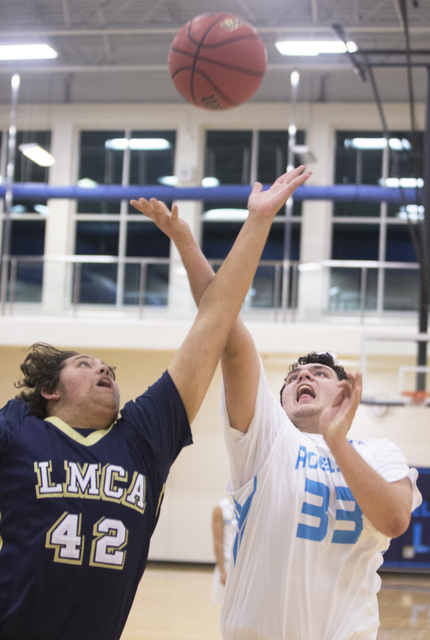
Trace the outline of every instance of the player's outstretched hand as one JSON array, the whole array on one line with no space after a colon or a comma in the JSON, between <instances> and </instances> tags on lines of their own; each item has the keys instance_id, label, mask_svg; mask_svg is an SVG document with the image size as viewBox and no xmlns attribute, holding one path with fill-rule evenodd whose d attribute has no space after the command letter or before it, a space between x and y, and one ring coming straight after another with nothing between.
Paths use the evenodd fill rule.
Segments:
<instances>
[{"instance_id":1,"label":"player's outstretched hand","mask_svg":"<svg viewBox=\"0 0 430 640\"><path fill-rule=\"evenodd\" d=\"M302 165L277 178L268 190L263 191L261 183L257 182L254 184L248 200L248 209L250 214L255 214L260 215L266 218L272 219L298 186L301 186L313 174L309 171L304 171L306 166Z\"/></svg>"},{"instance_id":2,"label":"player's outstretched hand","mask_svg":"<svg viewBox=\"0 0 430 640\"><path fill-rule=\"evenodd\" d=\"M136 209L152 220L160 230L177 243L185 242L192 239L191 231L187 223L180 218L178 214L178 208L175 203L172 207L172 211L161 201L154 198L148 200L141 197L138 201L134 200L130 200L130 204Z\"/></svg>"},{"instance_id":3,"label":"player's outstretched hand","mask_svg":"<svg viewBox=\"0 0 430 640\"><path fill-rule=\"evenodd\" d=\"M334 446L345 439L350 428L361 398L362 386L361 374L358 373L354 375L348 374L349 382L345 380L340 381L338 385L339 389L330 406L325 409L321 414L320 423L321 432L325 439L329 447Z\"/></svg>"}]
</instances>

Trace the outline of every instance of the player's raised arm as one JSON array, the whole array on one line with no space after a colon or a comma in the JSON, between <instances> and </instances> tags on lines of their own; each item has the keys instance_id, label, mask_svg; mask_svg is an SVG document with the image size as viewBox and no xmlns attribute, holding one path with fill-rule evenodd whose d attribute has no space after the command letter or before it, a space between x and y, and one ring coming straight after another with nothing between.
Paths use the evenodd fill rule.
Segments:
<instances>
[{"instance_id":1,"label":"player's raised arm","mask_svg":"<svg viewBox=\"0 0 430 640\"><path fill-rule=\"evenodd\" d=\"M258 355L252 338L239 315L235 321L229 335L222 355L223 373L226 384L226 396L231 426L245 432L249 425L253 416L260 372L260 365ZM201 298L207 286L215 276L214 272L193 236L189 226L179 216L178 205L173 205L171 213L164 203L153 198L149 202L142 198L138 201L131 201L134 207L152 219L159 229L165 233L176 245L187 273L195 303L199 306Z\"/></svg>"},{"instance_id":2,"label":"player's raised arm","mask_svg":"<svg viewBox=\"0 0 430 640\"><path fill-rule=\"evenodd\" d=\"M249 214L229 254L214 278L208 264L201 279L197 274L197 289L200 296L199 310L192 328L168 368L170 374L183 400L190 422L194 419L206 393L230 331L238 315L256 270L274 217L279 209L298 186L304 183L311 174L301 166L280 177L267 191L263 191L261 183L255 183L248 201ZM153 219L157 216L158 200L131 202L140 211ZM192 256L196 248L190 247ZM174 207L174 218L178 212Z\"/></svg>"},{"instance_id":3,"label":"player's raised arm","mask_svg":"<svg viewBox=\"0 0 430 640\"><path fill-rule=\"evenodd\" d=\"M354 449L347 436L360 401L362 388L361 375L357 373L355 376L349 375L349 381L343 380L339 382L339 391L329 406L322 412L320 420L321 431L340 469L360 508L374 526L382 533L391 538L397 537L405 532L409 525L411 516L412 492L412 484L408 476L395 482L388 482L370 466L358 452Z\"/></svg>"}]
</instances>

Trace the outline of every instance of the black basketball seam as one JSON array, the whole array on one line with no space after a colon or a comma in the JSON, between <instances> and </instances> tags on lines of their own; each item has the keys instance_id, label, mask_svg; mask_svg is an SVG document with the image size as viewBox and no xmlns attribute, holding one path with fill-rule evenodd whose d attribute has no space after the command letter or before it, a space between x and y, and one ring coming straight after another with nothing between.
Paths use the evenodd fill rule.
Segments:
<instances>
[{"instance_id":1,"label":"black basketball seam","mask_svg":"<svg viewBox=\"0 0 430 640\"><path fill-rule=\"evenodd\" d=\"M217 86L211 79L211 78L201 71L198 68L195 72L206 78L211 85L220 95L224 100L233 106L239 106L241 103L236 102L226 96ZM182 67L177 70L172 77L172 80L180 71L187 71L191 69L190 65L185 67ZM199 103L193 95L194 105L198 105Z\"/></svg>"},{"instance_id":2,"label":"black basketball seam","mask_svg":"<svg viewBox=\"0 0 430 640\"><path fill-rule=\"evenodd\" d=\"M200 48L202 45L204 40L207 36L213 27L216 25L220 18L216 17L215 21L210 25L205 33L199 42L192 37L191 32L191 27L193 20L189 21L187 24L187 36L192 44L196 45L195 46ZM219 13L215 13L212 15L216 16L219 16ZM224 15L230 15L226 13L225 13Z\"/></svg>"},{"instance_id":3,"label":"black basketball seam","mask_svg":"<svg viewBox=\"0 0 430 640\"><path fill-rule=\"evenodd\" d=\"M204 77L219 95L227 102L233 106L238 106L241 104L237 102L226 96L217 86L208 75L198 69L196 69L196 73L197 73ZM199 103L195 101L195 105ZM193 96L194 100L196 99Z\"/></svg>"},{"instance_id":4,"label":"black basketball seam","mask_svg":"<svg viewBox=\"0 0 430 640\"><path fill-rule=\"evenodd\" d=\"M238 72L245 74L251 75L257 77L263 77L265 72L266 71L261 72L248 69L241 67L237 67L233 65L226 63L217 61L200 56L197 60L220 67ZM175 52L191 58L194 58L194 54L174 48L170 49ZM194 59L194 66L195 68L196 61ZM192 66L187 68L192 68Z\"/></svg>"},{"instance_id":5,"label":"black basketball seam","mask_svg":"<svg viewBox=\"0 0 430 640\"><path fill-rule=\"evenodd\" d=\"M218 22L219 18L217 17L211 24L208 28L198 44L194 42L191 36L190 32L192 21L187 24L187 35L190 41L198 47L195 53L193 65L190 76L190 92L193 99L195 101L194 93L193 82L195 67L199 52L203 44L204 40L214 26Z\"/></svg>"}]
</instances>

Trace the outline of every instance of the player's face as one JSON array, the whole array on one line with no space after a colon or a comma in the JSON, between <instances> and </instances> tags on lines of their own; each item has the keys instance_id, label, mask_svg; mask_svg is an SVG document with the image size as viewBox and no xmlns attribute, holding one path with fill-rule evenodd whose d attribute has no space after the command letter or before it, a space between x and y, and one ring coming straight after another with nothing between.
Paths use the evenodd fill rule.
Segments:
<instances>
[{"instance_id":1,"label":"player's face","mask_svg":"<svg viewBox=\"0 0 430 640\"><path fill-rule=\"evenodd\" d=\"M286 379L286 383L282 396L282 405L289 418L300 430L318 432L318 422L321 412L330 405L338 390L338 377L334 370L327 366L319 364L306 364L289 373Z\"/></svg>"},{"instance_id":2,"label":"player's face","mask_svg":"<svg viewBox=\"0 0 430 640\"><path fill-rule=\"evenodd\" d=\"M113 370L101 360L90 356L80 355L67 358L61 371L57 390L60 395L60 402L77 416L81 415L88 419L88 424L94 424L94 428L106 428L116 419L119 409L119 392ZM87 426L87 423L82 425Z\"/></svg>"}]
</instances>

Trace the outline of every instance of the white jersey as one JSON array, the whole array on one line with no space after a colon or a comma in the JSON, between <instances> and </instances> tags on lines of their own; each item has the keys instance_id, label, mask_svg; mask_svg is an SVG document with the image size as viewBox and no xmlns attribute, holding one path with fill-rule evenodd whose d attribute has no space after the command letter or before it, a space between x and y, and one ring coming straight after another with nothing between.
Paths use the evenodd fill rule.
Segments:
<instances>
[{"instance_id":1,"label":"white jersey","mask_svg":"<svg viewBox=\"0 0 430 640\"><path fill-rule=\"evenodd\" d=\"M234 506L231 498L225 498L218 504L221 508L223 517L223 541L224 563L224 569L228 572L234 540L236 533L236 527L237 523L235 517ZM212 593L211 600L212 604L222 605L224 596L225 588L220 579L220 574L219 567L216 565L214 572L212 586Z\"/></svg>"},{"instance_id":2,"label":"white jersey","mask_svg":"<svg viewBox=\"0 0 430 640\"><path fill-rule=\"evenodd\" d=\"M382 563L382 553L388 548L390 539L377 531L362 513L336 464L333 456L321 435L301 433L290 421L268 387L262 367L255 413L248 432L243 434L229 427L224 395L221 409L226 429L226 437L231 469L231 478L227 487L234 497L238 523L238 531L233 549L234 566L229 568L221 625L224 640L375 640L379 623L377 596L381 583L376 571ZM409 476L414 488L412 511L421 503L421 495L416 486L417 471L409 468L400 450L388 440L355 441L351 443L364 459L389 483Z\"/></svg>"}]
</instances>

